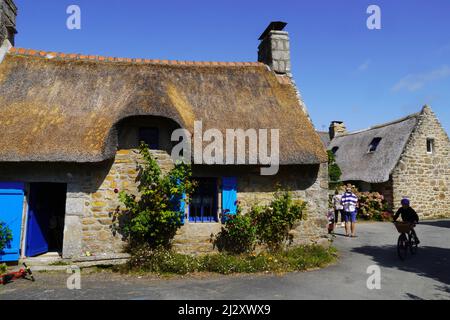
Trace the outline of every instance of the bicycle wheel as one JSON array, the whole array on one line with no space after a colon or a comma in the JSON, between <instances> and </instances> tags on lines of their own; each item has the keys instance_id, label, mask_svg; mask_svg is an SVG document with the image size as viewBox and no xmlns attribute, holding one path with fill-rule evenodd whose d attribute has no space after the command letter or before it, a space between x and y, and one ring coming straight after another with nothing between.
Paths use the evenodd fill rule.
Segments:
<instances>
[{"instance_id":1,"label":"bicycle wheel","mask_svg":"<svg viewBox=\"0 0 450 320\"><path fill-rule=\"evenodd\" d=\"M415 239L412 235L407 236L409 237L409 245L411 254L413 255L417 253L418 245Z\"/></svg>"},{"instance_id":2,"label":"bicycle wheel","mask_svg":"<svg viewBox=\"0 0 450 320\"><path fill-rule=\"evenodd\" d=\"M405 260L407 254L408 244L408 240L405 234L403 233L399 236L397 244L397 252L399 257L402 261Z\"/></svg>"}]
</instances>

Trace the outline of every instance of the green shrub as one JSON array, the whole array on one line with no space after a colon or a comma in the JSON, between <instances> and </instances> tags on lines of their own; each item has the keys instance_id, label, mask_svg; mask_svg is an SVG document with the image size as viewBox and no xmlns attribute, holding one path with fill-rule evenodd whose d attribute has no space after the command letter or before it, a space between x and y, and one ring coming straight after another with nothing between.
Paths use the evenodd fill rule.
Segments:
<instances>
[{"instance_id":1,"label":"green shrub","mask_svg":"<svg viewBox=\"0 0 450 320\"><path fill-rule=\"evenodd\" d=\"M299 200L293 200L291 192L285 191L278 191L275 195L274 199L269 206L257 206L252 208L249 214L255 222L256 230L256 236L259 243L267 245L270 250L278 250L285 241L293 241L289 233L294 226L295 223L303 218L306 206L306 202Z\"/></svg>"},{"instance_id":2,"label":"green shrub","mask_svg":"<svg viewBox=\"0 0 450 320\"><path fill-rule=\"evenodd\" d=\"M147 145L143 144L140 147L140 153L146 163L139 168L138 183L138 187L139 195L128 194L122 191L118 197L125 207L125 209L118 208L114 214L114 219L113 230L118 231L128 240L130 247L144 243L148 244L153 248L163 247L169 248L177 230L181 227L184 213L180 211L179 204L183 194L189 195L193 190L194 184L191 180L192 175L190 166L181 163L176 165L168 174L163 176L159 167L156 161L152 156Z\"/></svg>"},{"instance_id":3,"label":"green shrub","mask_svg":"<svg viewBox=\"0 0 450 320\"><path fill-rule=\"evenodd\" d=\"M0 275L6 273L7 271L7 265L5 263L1 263L3 264L0 264Z\"/></svg>"},{"instance_id":4,"label":"green shrub","mask_svg":"<svg viewBox=\"0 0 450 320\"><path fill-rule=\"evenodd\" d=\"M239 206L238 207L236 215L228 215L228 218L218 234L212 239L212 241L219 251L224 251L238 254L253 251L256 239L256 227L251 215L243 215Z\"/></svg>"},{"instance_id":5,"label":"green shrub","mask_svg":"<svg viewBox=\"0 0 450 320\"><path fill-rule=\"evenodd\" d=\"M9 243L12 239L12 234L11 230L7 227L6 223L2 222L0 222L0 251L4 249Z\"/></svg>"},{"instance_id":6,"label":"green shrub","mask_svg":"<svg viewBox=\"0 0 450 320\"><path fill-rule=\"evenodd\" d=\"M285 241L292 241L291 237L289 233L297 222L305 217L306 202L299 200L292 200L292 194L288 191L282 191L280 190L275 193L274 198L269 206L254 206L247 215L242 214L239 205L237 215L229 215L221 231L211 240L220 251L236 254L252 252L254 250L256 243L267 245L270 250L279 250Z\"/></svg>"}]
</instances>

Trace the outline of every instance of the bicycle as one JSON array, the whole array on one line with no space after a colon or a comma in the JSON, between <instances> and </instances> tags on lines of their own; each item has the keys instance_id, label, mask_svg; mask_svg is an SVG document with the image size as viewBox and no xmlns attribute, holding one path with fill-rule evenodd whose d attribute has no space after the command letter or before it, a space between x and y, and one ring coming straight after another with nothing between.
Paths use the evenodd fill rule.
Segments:
<instances>
[{"instance_id":1,"label":"bicycle","mask_svg":"<svg viewBox=\"0 0 450 320\"><path fill-rule=\"evenodd\" d=\"M394 222L395 227L396 226L397 230L400 234L397 243L397 252L399 257L402 261L406 259L407 253L409 248L411 255L416 254L418 248L418 244L415 237L413 236L412 231L415 226L415 223L401 222Z\"/></svg>"}]
</instances>

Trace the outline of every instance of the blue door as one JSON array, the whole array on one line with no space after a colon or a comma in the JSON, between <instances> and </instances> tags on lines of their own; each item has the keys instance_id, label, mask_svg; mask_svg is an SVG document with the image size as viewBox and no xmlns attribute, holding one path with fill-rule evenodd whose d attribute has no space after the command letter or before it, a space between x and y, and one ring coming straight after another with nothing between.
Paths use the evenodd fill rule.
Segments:
<instances>
[{"instance_id":1,"label":"blue door","mask_svg":"<svg viewBox=\"0 0 450 320\"><path fill-rule=\"evenodd\" d=\"M22 217L24 197L24 183L4 183L0 182L0 221L5 222L7 227L12 231L12 240L3 251L0 251L0 262L5 262L18 261L20 257L20 250L21 228Z\"/></svg>"},{"instance_id":2,"label":"blue door","mask_svg":"<svg viewBox=\"0 0 450 320\"><path fill-rule=\"evenodd\" d=\"M28 219L27 227L26 246L25 253L27 257L31 257L46 253L49 251L48 240L47 238L48 232L49 217L45 202L41 201L43 193L39 187L39 184L32 184L30 188Z\"/></svg>"}]
</instances>

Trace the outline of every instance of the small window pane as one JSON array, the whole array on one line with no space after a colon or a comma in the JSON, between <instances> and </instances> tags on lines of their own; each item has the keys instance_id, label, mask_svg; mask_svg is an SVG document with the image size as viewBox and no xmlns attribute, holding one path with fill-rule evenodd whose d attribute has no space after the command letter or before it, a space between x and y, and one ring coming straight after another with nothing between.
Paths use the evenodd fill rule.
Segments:
<instances>
[{"instance_id":1,"label":"small window pane","mask_svg":"<svg viewBox=\"0 0 450 320\"><path fill-rule=\"evenodd\" d=\"M383 138L377 137L373 139L369 146L369 148L368 152L370 153L376 151L376 150L382 139Z\"/></svg>"},{"instance_id":2,"label":"small window pane","mask_svg":"<svg viewBox=\"0 0 450 320\"><path fill-rule=\"evenodd\" d=\"M158 128L146 127L148 128L140 128L139 131L139 139L138 143L140 144L142 142L146 143L149 147L151 149L159 149L159 133Z\"/></svg>"},{"instance_id":3,"label":"small window pane","mask_svg":"<svg viewBox=\"0 0 450 320\"><path fill-rule=\"evenodd\" d=\"M434 139L429 139L431 138L427 139L427 153L433 153L434 151Z\"/></svg>"}]
</instances>

